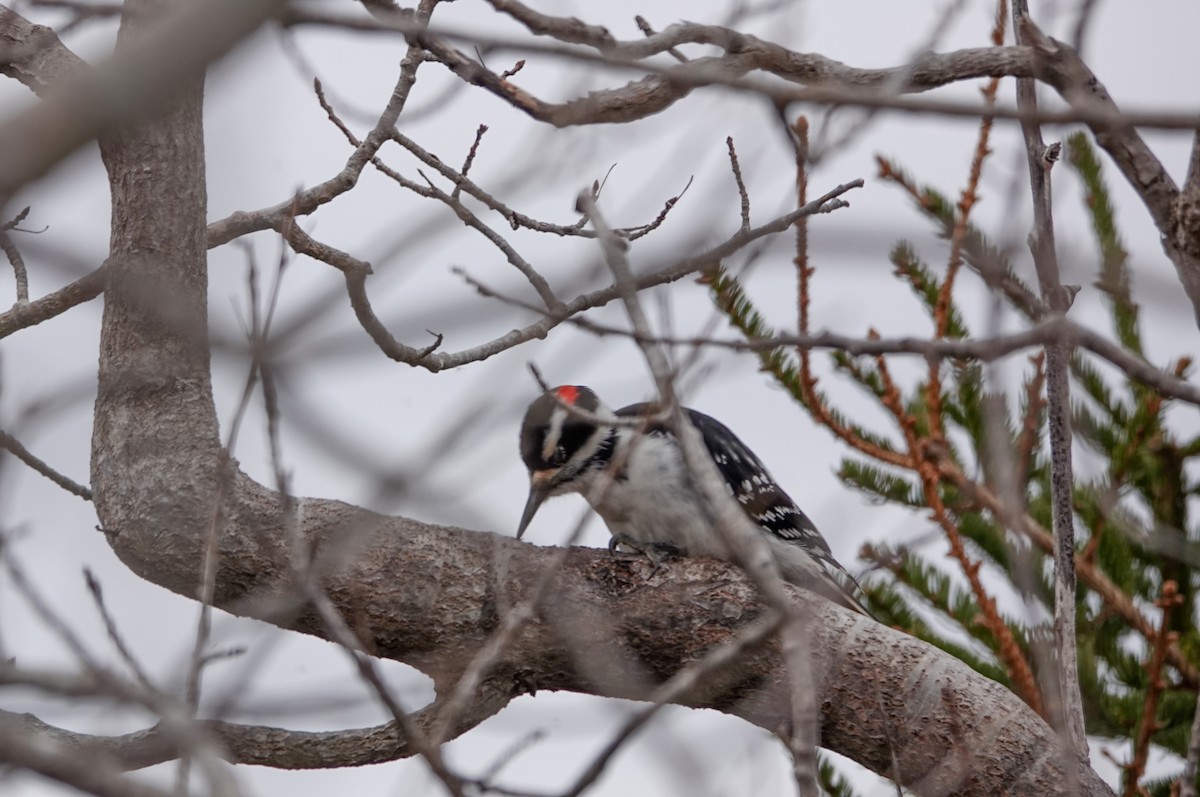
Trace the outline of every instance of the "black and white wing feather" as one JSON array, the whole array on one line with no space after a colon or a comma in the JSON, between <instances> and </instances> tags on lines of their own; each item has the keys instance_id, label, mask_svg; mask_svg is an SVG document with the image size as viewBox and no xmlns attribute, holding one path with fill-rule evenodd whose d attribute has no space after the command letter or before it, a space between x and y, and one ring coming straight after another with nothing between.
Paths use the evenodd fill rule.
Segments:
<instances>
[{"instance_id":1,"label":"black and white wing feather","mask_svg":"<svg viewBox=\"0 0 1200 797\"><path fill-rule=\"evenodd\" d=\"M837 603L862 613L867 613L856 596L861 593L861 587L833 556L828 544L814 524L774 480L758 457L726 426L708 415L688 408L688 417L700 433L708 451L733 496L757 525L779 542L796 546L798 555L779 557L786 578L816 591ZM619 410L616 414L625 418L650 415L656 408L649 404L637 404ZM667 434L667 429L652 424L645 432L649 434Z\"/></svg>"},{"instance_id":2,"label":"black and white wing feather","mask_svg":"<svg viewBox=\"0 0 1200 797\"><path fill-rule=\"evenodd\" d=\"M863 609L855 595L862 591L857 582L833 556L828 544L815 525L773 479L763 463L735 434L720 422L700 412L688 409L689 417L699 431L718 469L735 497L752 520L777 539L800 548L820 567L822 573L837 589L833 595L818 582L808 585L839 603L862 613Z\"/></svg>"}]
</instances>

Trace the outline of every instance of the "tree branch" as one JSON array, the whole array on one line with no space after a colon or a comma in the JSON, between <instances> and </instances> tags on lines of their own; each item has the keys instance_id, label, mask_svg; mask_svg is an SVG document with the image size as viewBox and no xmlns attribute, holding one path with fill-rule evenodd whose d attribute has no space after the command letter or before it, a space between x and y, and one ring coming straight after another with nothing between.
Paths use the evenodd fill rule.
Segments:
<instances>
[{"instance_id":1,"label":"tree branch","mask_svg":"<svg viewBox=\"0 0 1200 797\"><path fill-rule=\"evenodd\" d=\"M1045 35L1025 17L1024 27L1018 31L1019 41L1030 45L1035 55L1036 78L1054 87L1074 110L1106 113L1110 120L1089 120L1088 124L1098 143L1109 155L1143 202L1163 237L1162 246L1175 268L1200 324L1200 203L1195 186L1200 178L1189 177L1190 193L1182 194L1163 165L1146 144L1130 120L1122 119L1119 109L1103 85L1073 49ZM1198 140L1200 142L1200 127L1196 127Z\"/></svg>"},{"instance_id":2,"label":"tree branch","mask_svg":"<svg viewBox=\"0 0 1200 797\"><path fill-rule=\"evenodd\" d=\"M45 777L96 797L171 797L171 793L146 785L121 775L106 757L97 755L86 756L72 753L68 746L52 742L45 738L34 738L27 728L5 719L0 724L0 761L35 772Z\"/></svg>"},{"instance_id":3,"label":"tree branch","mask_svg":"<svg viewBox=\"0 0 1200 797\"><path fill-rule=\"evenodd\" d=\"M41 96L49 89L83 69L88 65L64 45L52 29L34 24L5 6L0 6L0 74L4 74L17 80Z\"/></svg>"},{"instance_id":4,"label":"tree branch","mask_svg":"<svg viewBox=\"0 0 1200 797\"><path fill-rule=\"evenodd\" d=\"M104 267L102 266L94 271L53 293L24 305L18 305L0 315L0 339L27 327L36 325L55 317L78 305L97 297L103 290L106 277Z\"/></svg>"},{"instance_id":5,"label":"tree branch","mask_svg":"<svg viewBox=\"0 0 1200 797\"><path fill-rule=\"evenodd\" d=\"M284 769L323 769L369 765L411 757L418 752L408 743L396 720L367 728L314 732L233 723L217 720L200 720L195 723L196 732L207 734L218 743L222 756L230 762ZM101 736L75 732L52 726L30 714L18 715L0 709L0 729L13 724L25 737L57 744L65 756L100 755L114 771L136 770L177 759L186 751L178 730L165 731L159 726L118 736ZM458 737L495 713L507 702L507 697L486 684L477 694L478 700L447 729L447 740ZM443 703L436 702L410 715L410 723L428 735L442 719Z\"/></svg>"},{"instance_id":6,"label":"tree branch","mask_svg":"<svg viewBox=\"0 0 1200 797\"><path fill-rule=\"evenodd\" d=\"M88 501L92 500L92 493L90 489L75 482L52 468L42 460L34 455L12 435L0 429L0 449L6 449L22 462L38 473L44 476L65 490Z\"/></svg>"},{"instance_id":7,"label":"tree branch","mask_svg":"<svg viewBox=\"0 0 1200 797\"><path fill-rule=\"evenodd\" d=\"M22 81L40 90L46 81L56 81L54 94L0 127L0 152L21 154L0 159L0 198L6 198L87 142L117 128L167 100L182 83L202 75L206 66L227 52L285 4L284 0L228 0L201 5L185 4L162 23L157 35L140 47L126 47L100 66L88 71L78 71L55 36L39 26L32 26L5 7L0 15L0 24L33 48L6 66Z\"/></svg>"},{"instance_id":8,"label":"tree branch","mask_svg":"<svg viewBox=\"0 0 1200 797\"><path fill-rule=\"evenodd\" d=\"M1054 539L1054 630L1058 663L1057 678L1046 672L1055 710L1051 715L1079 755L1086 759L1088 752L1077 660L1074 495L1071 441L1070 383L1067 344L1059 340L1046 345L1047 416L1050 436L1052 527ZM1053 230L1051 170L1061 150L1061 143L1045 146L1038 123L1022 120L1032 196L1033 220L1029 240L1044 303L1054 311L1065 314L1074 296L1061 285ZM1019 44L1036 40L1036 28L1028 14L1027 0L1014 0L1012 8L1014 33ZM1032 78L1017 78L1017 101L1019 109L1033 111L1037 108L1036 84Z\"/></svg>"}]
</instances>

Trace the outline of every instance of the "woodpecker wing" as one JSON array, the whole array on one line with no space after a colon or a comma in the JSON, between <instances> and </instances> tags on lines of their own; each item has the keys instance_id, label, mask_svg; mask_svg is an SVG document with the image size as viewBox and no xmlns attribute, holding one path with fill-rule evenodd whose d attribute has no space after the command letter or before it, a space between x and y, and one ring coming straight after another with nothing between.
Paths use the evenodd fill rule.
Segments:
<instances>
[{"instance_id":1,"label":"woodpecker wing","mask_svg":"<svg viewBox=\"0 0 1200 797\"><path fill-rule=\"evenodd\" d=\"M758 457L726 426L712 417L691 409L686 409L690 420L700 433L708 451L733 496L756 524L779 540L797 546L815 563L813 588L831 600L861 613L867 613L855 596L862 591L857 582L833 556L828 544L814 524L774 480ZM658 409L652 404L641 403L617 411L617 416L634 417L647 415ZM670 433L663 426L652 424L645 430L647 434ZM821 576L831 584L819 584Z\"/></svg>"}]
</instances>

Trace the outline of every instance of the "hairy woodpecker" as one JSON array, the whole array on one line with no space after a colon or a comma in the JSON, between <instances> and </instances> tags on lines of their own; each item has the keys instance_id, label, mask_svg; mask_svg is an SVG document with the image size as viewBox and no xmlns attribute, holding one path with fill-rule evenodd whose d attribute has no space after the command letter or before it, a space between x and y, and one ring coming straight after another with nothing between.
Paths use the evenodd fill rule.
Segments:
<instances>
[{"instance_id":1,"label":"hairy woodpecker","mask_svg":"<svg viewBox=\"0 0 1200 797\"><path fill-rule=\"evenodd\" d=\"M658 407L640 402L613 412L587 387L566 385L545 392L528 407L521 430L520 453L530 473L531 488L517 532L519 539L543 502L551 496L580 492L606 523L616 543L640 549L664 547L685 555L709 555L732 561L733 557L714 525L711 512L689 475L678 440L668 428L652 419ZM833 557L828 544L809 519L776 483L760 460L723 423L689 408L685 414L700 433L708 452L732 495L765 536L784 579L860 613L866 613L856 598L857 582Z\"/></svg>"}]
</instances>

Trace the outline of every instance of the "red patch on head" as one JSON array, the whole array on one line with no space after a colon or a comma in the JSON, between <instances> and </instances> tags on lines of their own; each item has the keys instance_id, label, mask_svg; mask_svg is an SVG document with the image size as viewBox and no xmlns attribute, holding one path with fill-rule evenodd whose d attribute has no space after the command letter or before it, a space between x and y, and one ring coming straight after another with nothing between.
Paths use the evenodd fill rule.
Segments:
<instances>
[{"instance_id":1,"label":"red patch on head","mask_svg":"<svg viewBox=\"0 0 1200 797\"><path fill-rule=\"evenodd\" d=\"M555 393L561 401L568 405L574 405L579 395L579 389L575 386L568 385L555 388Z\"/></svg>"}]
</instances>

